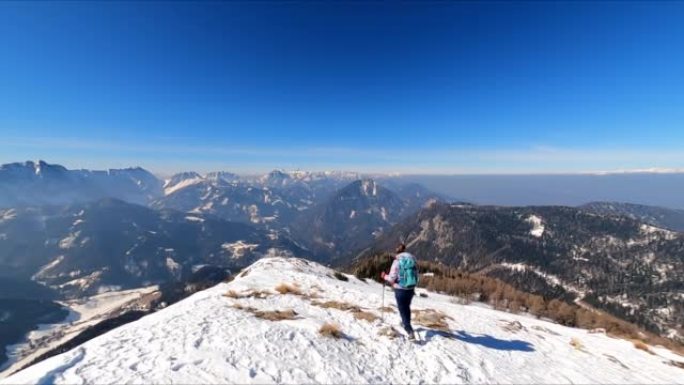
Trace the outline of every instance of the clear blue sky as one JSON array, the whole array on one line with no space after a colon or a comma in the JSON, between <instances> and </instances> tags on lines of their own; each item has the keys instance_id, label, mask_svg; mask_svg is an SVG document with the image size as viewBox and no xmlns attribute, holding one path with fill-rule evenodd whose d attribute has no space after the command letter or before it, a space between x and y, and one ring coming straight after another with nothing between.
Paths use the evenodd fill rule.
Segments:
<instances>
[{"instance_id":1,"label":"clear blue sky","mask_svg":"<svg viewBox=\"0 0 684 385\"><path fill-rule=\"evenodd\" d=\"M684 2L660 2L403 3L233 2L82 2L0 2L0 163L38 158L68 166L101 168L139 165L164 173L187 169L250 172L275 168L340 169L434 173L489 173L566 172L645 168L684 168Z\"/></svg>"}]
</instances>

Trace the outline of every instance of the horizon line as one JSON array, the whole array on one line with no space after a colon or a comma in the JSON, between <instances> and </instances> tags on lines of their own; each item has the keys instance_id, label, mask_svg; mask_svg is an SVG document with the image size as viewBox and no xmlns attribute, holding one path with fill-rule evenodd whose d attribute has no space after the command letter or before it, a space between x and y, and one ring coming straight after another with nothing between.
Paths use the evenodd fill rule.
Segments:
<instances>
[{"instance_id":1,"label":"horizon line","mask_svg":"<svg viewBox=\"0 0 684 385\"><path fill-rule=\"evenodd\" d=\"M51 166L60 166L72 171L84 170L89 171L104 171L140 168L152 174L157 178L164 179L181 173L194 172L203 177L211 173L224 172L234 174L240 177L251 177L262 176L275 171L279 171L289 174L294 174L299 172L315 174L336 173L357 174L360 178L367 177L395 177L418 176L438 176L449 177L472 176L488 176L493 177L502 176L597 176L649 174L653 175L684 174L684 168L660 168L656 167L650 168L574 171L542 171L536 172L532 171L492 172L481 171L473 172L433 172L359 171L351 169L333 168L322 170L280 167L267 167L260 171L246 172L228 169L214 169L210 171L197 171L190 169L182 169L172 172L162 172L139 165L133 165L122 167L91 168L83 167L70 167L64 162L51 163L42 159L29 159L24 161L17 161L2 163L0 167L12 164L26 164L30 163L37 164L41 162Z\"/></svg>"}]
</instances>

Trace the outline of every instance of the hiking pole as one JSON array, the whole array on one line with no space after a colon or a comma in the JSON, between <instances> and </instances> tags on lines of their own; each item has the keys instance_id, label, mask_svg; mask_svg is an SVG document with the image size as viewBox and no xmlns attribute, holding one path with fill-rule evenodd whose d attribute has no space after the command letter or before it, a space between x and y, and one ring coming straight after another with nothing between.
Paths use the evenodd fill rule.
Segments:
<instances>
[{"instance_id":1,"label":"hiking pole","mask_svg":"<svg viewBox=\"0 0 684 385\"><path fill-rule=\"evenodd\" d=\"M385 281L383 277L382 288L382 306L380 310L381 314L381 323L384 324L384 295L385 291L384 289L385 285Z\"/></svg>"}]
</instances>

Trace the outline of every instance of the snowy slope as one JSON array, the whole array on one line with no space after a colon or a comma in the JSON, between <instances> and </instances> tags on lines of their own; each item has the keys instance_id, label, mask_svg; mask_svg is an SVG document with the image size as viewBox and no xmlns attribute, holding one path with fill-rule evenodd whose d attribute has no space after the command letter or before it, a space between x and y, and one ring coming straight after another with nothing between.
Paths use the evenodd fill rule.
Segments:
<instances>
[{"instance_id":1,"label":"snowy slope","mask_svg":"<svg viewBox=\"0 0 684 385\"><path fill-rule=\"evenodd\" d=\"M380 321L357 320L350 312L317 306L313 302L333 300L348 302L380 316L381 292L380 284L363 282L350 276L347 282L333 278L333 270L300 259L266 258L257 262L236 279L196 294L164 310L100 336L71 351L47 360L4 380L0 383L368 383L372 382L419 383L684 383L684 370L668 364L670 360L684 361L684 357L653 347L654 354L635 349L632 343L523 316L496 311L482 306L456 304L452 297L428 293L428 298L416 297L413 309L433 309L447 314L449 333L418 326L423 343L411 343L402 338L393 339L378 334L382 326ZM234 304L264 310L296 310L297 318L293 320L273 321L258 319L250 311L234 308ZM337 322L346 337L339 339L322 336L317 332L324 322ZM274 289L279 283L296 283L302 293L315 297L276 293ZM261 290L271 293L265 298L250 297L232 298L224 296L230 289L239 295ZM396 312L386 313L385 323L396 326L399 322ZM392 292L386 291L386 304L391 302ZM574 348L570 343L573 339L582 345Z\"/></svg>"}]
</instances>

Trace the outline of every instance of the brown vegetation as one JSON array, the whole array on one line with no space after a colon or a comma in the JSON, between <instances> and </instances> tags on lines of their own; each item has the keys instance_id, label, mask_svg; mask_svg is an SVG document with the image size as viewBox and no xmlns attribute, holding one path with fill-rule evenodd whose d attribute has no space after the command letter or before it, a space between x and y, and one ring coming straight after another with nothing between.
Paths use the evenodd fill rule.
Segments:
<instances>
[{"instance_id":1,"label":"brown vegetation","mask_svg":"<svg viewBox=\"0 0 684 385\"><path fill-rule=\"evenodd\" d=\"M289 320L296 319L297 314L294 310L290 309L286 310L259 310L253 307L236 303L231 306L236 309L248 312L254 315L255 317L267 320L274 321Z\"/></svg>"},{"instance_id":2,"label":"brown vegetation","mask_svg":"<svg viewBox=\"0 0 684 385\"><path fill-rule=\"evenodd\" d=\"M581 341L577 338L573 337L570 341L570 345L574 347L576 349L582 351L584 351L584 346Z\"/></svg>"},{"instance_id":3,"label":"brown vegetation","mask_svg":"<svg viewBox=\"0 0 684 385\"><path fill-rule=\"evenodd\" d=\"M648 345L643 342L639 340L633 340L633 344L636 349L642 350L647 352L651 354L655 354L650 348Z\"/></svg>"},{"instance_id":4,"label":"brown vegetation","mask_svg":"<svg viewBox=\"0 0 684 385\"><path fill-rule=\"evenodd\" d=\"M236 303L231 306L234 308L240 310L251 312L253 313L253 312L257 311L257 309L253 307L247 306L237 303Z\"/></svg>"},{"instance_id":5,"label":"brown vegetation","mask_svg":"<svg viewBox=\"0 0 684 385\"><path fill-rule=\"evenodd\" d=\"M516 321L503 321L503 325L500 327L504 330L513 333L523 330L527 330L526 329L520 322Z\"/></svg>"},{"instance_id":6,"label":"brown vegetation","mask_svg":"<svg viewBox=\"0 0 684 385\"><path fill-rule=\"evenodd\" d=\"M532 326L532 329L550 334L556 336L560 336L560 334L552 330L545 327L534 325L536 326Z\"/></svg>"},{"instance_id":7,"label":"brown vegetation","mask_svg":"<svg viewBox=\"0 0 684 385\"><path fill-rule=\"evenodd\" d=\"M364 320L370 322L376 321L379 317L373 313L362 310L361 308L355 305L346 302L334 301L328 301L324 302L312 301L312 305L328 309L336 309L351 312L354 317L359 320Z\"/></svg>"},{"instance_id":8,"label":"brown vegetation","mask_svg":"<svg viewBox=\"0 0 684 385\"><path fill-rule=\"evenodd\" d=\"M326 337L337 338L337 339L345 337L338 325L331 323L324 323L319 330L320 334Z\"/></svg>"},{"instance_id":9,"label":"brown vegetation","mask_svg":"<svg viewBox=\"0 0 684 385\"><path fill-rule=\"evenodd\" d=\"M266 311L254 311L253 313L256 317L272 321L291 320L296 319L297 313L291 309L280 311L281 310Z\"/></svg>"},{"instance_id":10,"label":"brown vegetation","mask_svg":"<svg viewBox=\"0 0 684 385\"><path fill-rule=\"evenodd\" d=\"M357 306L349 303L336 301L328 301L324 302L312 301L313 305L324 308L333 308L345 311L361 311L361 309Z\"/></svg>"},{"instance_id":11,"label":"brown vegetation","mask_svg":"<svg viewBox=\"0 0 684 385\"><path fill-rule=\"evenodd\" d=\"M281 283L279 285L275 287L275 290L281 294L283 294L302 295L302 293L297 284L293 284Z\"/></svg>"},{"instance_id":12,"label":"brown vegetation","mask_svg":"<svg viewBox=\"0 0 684 385\"><path fill-rule=\"evenodd\" d=\"M378 335L389 337L391 339L393 339L400 336L400 333L390 326L385 326L378 331Z\"/></svg>"},{"instance_id":13,"label":"brown vegetation","mask_svg":"<svg viewBox=\"0 0 684 385\"><path fill-rule=\"evenodd\" d=\"M334 277L339 280L344 281L346 281L345 282L349 280L347 276L339 272L335 271L334 273Z\"/></svg>"},{"instance_id":14,"label":"brown vegetation","mask_svg":"<svg viewBox=\"0 0 684 385\"><path fill-rule=\"evenodd\" d=\"M450 317L438 311L430 309L412 310L413 319L413 323L423 326L443 331L449 331L449 327L445 319L451 319Z\"/></svg>"},{"instance_id":15,"label":"brown vegetation","mask_svg":"<svg viewBox=\"0 0 684 385\"><path fill-rule=\"evenodd\" d=\"M379 317L373 313L368 312L359 310L360 311L355 311L353 312L353 316L358 320L366 320L364 321L373 322L380 318Z\"/></svg>"},{"instance_id":16,"label":"brown vegetation","mask_svg":"<svg viewBox=\"0 0 684 385\"><path fill-rule=\"evenodd\" d=\"M676 360L670 360L668 363L673 366L683 369L684 369L684 362L674 361Z\"/></svg>"},{"instance_id":17,"label":"brown vegetation","mask_svg":"<svg viewBox=\"0 0 684 385\"><path fill-rule=\"evenodd\" d=\"M254 298L263 299L271 295L272 293L262 290L256 290L248 291L243 293L239 293L232 289L222 295L222 296L234 299L249 298Z\"/></svg>"}]
</instances>

